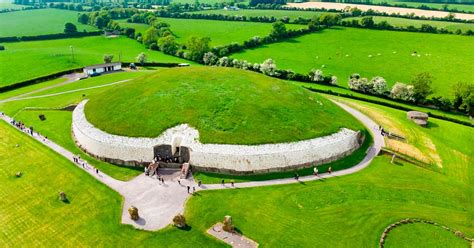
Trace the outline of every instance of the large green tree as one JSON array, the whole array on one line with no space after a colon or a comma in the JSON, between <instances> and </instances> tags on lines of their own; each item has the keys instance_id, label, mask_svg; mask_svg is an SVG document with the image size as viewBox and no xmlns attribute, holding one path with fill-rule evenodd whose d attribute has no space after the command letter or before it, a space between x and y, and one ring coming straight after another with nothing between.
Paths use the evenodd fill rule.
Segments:
<instances>
[{"instance_id":1,"label":"large green tree","mask_svg":"<svg viewBox=\"0 0 474 248\"><path fill-rule=\"evenodd\" d=\"M77 32L77 28L74 24L70 23L67 23L65 24L64 33L69 34L75 33Z\"/></svg>"},{"instance_id":2,"label":"large green tree","mask_svg":"<svg viewBox=\"0 0 474 248\"><path fill-rule=\"evenodd\" d=\"M188 40L186 44L187 50L188 48L188 53L187 58L192 60L194 61L203 62L203 56L206 52L210 51L210 46L209 44L211 40L211 38L207 37L201 37L191 36Z\"/></svg>"},{"instance_id":3,"label":"large green tree","mask_svg":"<svg viewBox=\"0 0 474 248\"><path fill-rule=\"evenodd\" d=\"M433 93L431 86L433 78L431 74L424 72L426 73L423 73L417 74L411 82L411 85L413 85L413 90L414 94L413 97L415 101L415 102L419 103L424 102L429 95Z\"/></svg>"}]
</instances>

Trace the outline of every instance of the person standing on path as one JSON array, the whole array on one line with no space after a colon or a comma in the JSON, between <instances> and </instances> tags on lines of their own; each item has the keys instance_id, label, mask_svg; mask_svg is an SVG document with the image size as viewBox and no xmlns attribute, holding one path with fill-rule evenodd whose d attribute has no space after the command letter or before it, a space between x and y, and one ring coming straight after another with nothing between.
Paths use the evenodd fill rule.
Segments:
<instances>
[{"instance_id":1,"label":"person standing on path","mask_svg":"<svg viewBox=\"0 0 474 248\"><path fill-rule=\"evenodd\" d=\"M201 187L202 183L201 179L198 179L198 187Z\"/></svg>"},{"instance_id":2,"label":"person standing on path","mask_svg":"<svg viewBox=\"0 0 474 248\"><path fill-rule=\"evenodd\" d=\"M225 184L225 182L223 178L221 182L222 186L226 185Z\"/></svg>"},{"instance_id":3,"label":"person standing on path","mask_svg":"<svg viewBox=\"0 0 474 248\"><path fill-rule=\"evenodd\" d=\"M187 191L189 195L190 192L190 186L187 186Z\"/></svg>"},{"instance_id":4,"label":"person standing on path","mask_svg":"<svg viewBox=\"0 0 474 248\"><path fill-rule=\"evenodd\" d=\"M181 184L180 179L178 177L177 181L180 186Z\"/></svg>"},{"instance_id":5,"label":"person standing on path","mask_svg":"<svg viewBox=\"0 0 474 248\"><path fill-rule=\"evenodd\" d=\"M332 172L332 167L329 167L328 169L328 173L331 174Z\"/></svg>"},{"instance_id":6,"label":"person standing on path","mask_svg":"<svg viewBox=\"0 0 474 248\"><path fill-rule=\"evenodd\" d=\"M231 180L231 187L234 187L234 180Z\"/></svg>"},{"instance_id":7,"label":"person standing on path","mask_svg":"<svg viewBox=\"0 0 474 248\"><path fill-rule=\"evenodd\" d=\"M313 170L314 174L314 176L318 176L318 170L316 166L315 166Z\"/></svg>"},{"instance_id":8,"label":"person standing on path","mask_svg":"<svg viewBox=\"0 0 474 248\"><path fill-rule=\"evenodd\" d=\"M99 171L96 167L95 171L96 169L96 173L98 176L99 172Z\"/></svg>"},{"instance_id":9,"label":"person standing on path","mask_svg":"<svg viewBox=\"0 0 474 248\"><path fill-rule=\"evenodd\" d=\"M300 180L299 179L299 177L298 172L297 174L296 172L294 176L296 181Z\"/></svg>"}]
</instances>

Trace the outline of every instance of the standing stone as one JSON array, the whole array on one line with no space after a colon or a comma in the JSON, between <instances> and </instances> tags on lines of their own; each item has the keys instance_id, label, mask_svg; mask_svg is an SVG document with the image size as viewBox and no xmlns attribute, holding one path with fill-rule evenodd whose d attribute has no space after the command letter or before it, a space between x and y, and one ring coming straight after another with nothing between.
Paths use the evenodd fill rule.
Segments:
<instances>
[{"instance_id":1,"label":"standing stone","mask_svg":"<svg viewBox=\"0 0 474 248\"><path fill-rule=\"evenodd\" d=\"M232 224L232 217L228 215L226 216L225 217L223 222L224 226L223 224L223 230L229 232L234 232L234 226Z\"/></svg>"},{"instance_id":2,"label":"standing stone","mask_svg":"<svg viewBox=\"0 0 474 248\"><path fill-rule=\"evenodd\" d=\"M394 153L391 160L392 165L394 163L396 156Z\"/></svg>"},{"instance_id":3,"label":"standing stone","mask_svg":"<svg viewBox=\"0 0 474 248\"><path fill-rule=\"evenodd\" d=\"M67 198L65 193L61 191L59 194L59 196L60 200L64 202L67 201Z\"/></svg>"},{"instance_id":4,"label":"standing stone","mask_svg":"<svg viewBox=\"0 0 474 248\"><path fill-rule=\"evenodd\" d=\"M136 207L132 206L128 209L129 215L130 213L130 218L135 221L139 219L138 209Z\"/></svg>"},{"instance_id":5,"label":"standing stone","mask_svg":"<svg viewBox=\"0 0 474 248\"><path fill-rule=\"evenodd\" d=\"M173 222L176 227L181 228L185 228L187 226L186 221L184 216L180 214L176 215L173 219Z\"/></svg>"},{"instance_id":6,"label":"standing stone","mask_svg":"<svg viewBox=\"0 0 474 248\"><path fill-rule=\"evenodd\" d=\"M18 172L14 175L17 177L21 177L22 176L22 172Z\"/></svg>"}]
</instances>

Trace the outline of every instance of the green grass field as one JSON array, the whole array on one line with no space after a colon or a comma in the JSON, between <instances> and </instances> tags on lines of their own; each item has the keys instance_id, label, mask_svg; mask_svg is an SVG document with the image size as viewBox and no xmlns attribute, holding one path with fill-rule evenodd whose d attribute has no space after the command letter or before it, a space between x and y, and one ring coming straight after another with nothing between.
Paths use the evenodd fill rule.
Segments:
<instances>
[{"instance_id":1,"label":"green grass field","mask_svg":"<svg viewBox=\"0 0 474 248\"><path fill-rule=\"evenodd\" d=\"M241 43L255 36L263 37L271 33L272 27L272 23L239 22L237 21L216 21L212 20L190 19L158 18L158 20L168 23L173 33L177 38L177 42L184 44L190 36L194 35L200 37L211 37L211 46L226 45L235 42ZM119 21L121 27L132 27L136 29L136 32L144 32L149 26L145 24L126 23L126 20ZM305 26L288 24L286 28L297 29Z\"/></svg>"},{"instance_id":2,"label":"green grass field","mask_svg":"<svg viewBox=\"0 0 474 248\"><path fill-rule=\"evenodd\" d=\"M447 96L451 95L451 85L459 81L474 82L473 66L474 62L474 37L459 36L371 30L347 28L333 28L324 31L303 36L283 42L276 43L232 55L239 59L245 59L252 62L261 62L268 58L272 58L280 69L291 69L297 72L307 73L313 68L322 69L325 74L332 74L338 76L340 86L347 87L347 79L351 73L359 73L363 77L383 76L391 86L396 82L402 82L409 83L417 73L428 72L433 75L434 79L433 83L434 95L442 95ZM415 50L420 57L411 55Z\"/></svg>"},{"instance_id":3,"label":"green grass field","mask_svg":"<svg viewBox=\"0 0 474 248\"><path fill-rule=\"evenodd\" d=\"M307 11L301 11L281 10L277 10L255 9L240 9L237 11L230 11L222 9L215 9L211 10L206 10L194 12L191 13L214 14L220 14L232 16L236 16L257 17L262 16L273 17L277 18L288 17L293 20L299 17L309 19L315 16L317 16L325 12Z\"/></svg>"},{"instance_id":4,"label":"green grass field","mask_svg":"<svg viewBox=\"0 0 474 248\"><path fill-rule=\"evenodd\" d=\"M343 127L355 130L364 129L354 118L332 103L318 95L291 84L253 72L229 68L192 67L169 69L122 84L100 94L91 96L85 108L87 119L98 128L112 134L145 137L156 137L169 128L185 123L199 130L201 143L238 144L251 144L274 143L303 140L333 134Z\"/></svg>"},{"instance_id":5,"label":"green grass field","mask_svg":"<svg viewBox=\"0 0 474 248\"><path fill-rule=\"evenodd\" d=\"M149 232L136 230L130 227L120 224L122 203L120 195L94 179L70 162L28 137L10 127L4 122L0 120L0 181L0 194L3 199L0 203L0 209L2 232L0 236L0 242L3 247L32 247L46 247L55 246L60 243L64 246L80 246L84 247L99 246L128 246L191 247L196 245L208 247L224 247L213 239L205 235L202 230L193 229L184 232L174 228L166 228L158 232ZM59 191L65 191L70 203L59 202L58 195ZM15 173L20 171L24 174L21 178L16 178Z\"/></svg>"},{"instance_id":6,"label":"green grass field","mask_svg":"<svg viewBox=\"0 0 474 248\"><path fill-rule=\"evenodd\" d=\"M13 84L22 81L42 76L69 69L78 68L88 65L102 63L104 54L114 54L114 60L119 60L132 62L136 61L136 57L140 52L145 52L148 57L148 62L189 62L185 60L155 51L148 51L144 46L133 40L125 37L113 38L106 38L101 36L93 37L41 41L6 43L4 45L6 50L0 53L0 87ZM72 61L71 46L73 47L74 61Z\"/></svg>"},{"instance_id":7,"label":"green grass field","mask_svg":"<svg viewBox=\"0 0 474 248\"><path fill-rule=\"evenodd\" d=\"M445 4L441 3L434 3L414 2L408 2L393 0L372 0L373 3L376 3L387 2L391 4L406 4L407 6L414 7L418 7L422 5L425 5L429 7L434 8L441 10L442 10ZM465 11L474 11L474 5L464 4L447 4L447 8L450 10L454 10L455 9Z\"/></svg>"},{"instance_id":8,"label":"green grass field","mask_svg":"<svg viewBox=\"0 0 474 248\"><path fill-rule=\"evenodd\" d=\"M71 133L72 112L59 110L49 110L52 108L60 108L72 104L76 104L83 99L83 95L95 94L107 90L107 87L79 91L61 95L35 99L18 101L0 104L0 111L4 112L9 115L23 122L29 126L33 126L38 132L59 144L75 154L80 154L82 158L86 159L88 163L98 168L102 171L119 180L128 180L140 174L143 170L137 170L130 167L122 167L99 161L90 157L77 148L72 138ZM122 73L115 73L78 81L72 83L29 95L27 96L36 96L63 92L96 86L104 85L126 79L136 78L151 73L150 71ZM19 89L11 92L6 92L11 96L17 95L25 92L24 88ZM46 117L46 121L41 121L37 116L43 113ZM46 82L34 86L49 86L53 82ZM41 110L25 110L25 108L44 108ZM29 90L37 90L35 88Z\"/></svg>"},{"instance_id":9,"label":"green grass field","mask_svg":"<svg viewBox=\"0 0 474 248\"><path fill-rule=\"evenodd\" d=\"M0 192L4 199L0 204L2 232L0 242L9 245L29 245L46 246L60 243L71 246L97 246L115 244L134 246L154 245L160 247L203 246L207 247L218 246L216 242L203 233L212 225L222 219L224 215L232 215L235 226L245 235L257 241L260 245L270 247L289 247L296 243L300 247L312 247L316 244L326 247L372 247L376 245L383 229L391 223L407 217L431 219L462 231L471 238L474 234L472 200L473 187L469 179L474 170L469 161L459 160L459 153L472 159L474 152L466 145L473 141L465 138L474 136L473 129L443 121L432 121L436 125L428 129L412 126L405 120L404 113L395 110L383 109L390 112L404 124L416 131L425 132L437 137L433 141L445 162L442 172L436 172L399 161L395 164L390 164L390 157L378 156L369 167L353 175L300 184L244 189L201 192L187 202L185 215L192 230L183 232L170 227L158 232L137 231L119 224L121 211L121 201L118 195L51 151L0 122L0 132L7 134L0 137L0 176L4 183L0 184ZM419 247L432 247L432 231L422 227L422 230L400 230L388 237L387 246L393 241L408 238ZM461 244L450 237L441 237L437 243L441 248ZM60 190L65 191L70 201L69 205L59 202L57 195ZM13 174L20 170L25 176L16 179ZM33 163L17 163L25 160Z\"/></svg>"},{"instance_id":10,"label":"green grass field","mask_svg":"<svg viewBox=\"0 0 474 248\"><path fill-rule=\"evenodd\" d=\"M18 11L6 13L2 13L0 16L0 37L21 36L30 36L46 34L63 33L65 23L70 22L76 25L78 31L82 32L83 30L92 31L96 31L97 29L91 26L78 23L77 16L79 12L66 10L52 9L39 9L41 10L23 11Z\"/></svg>"},{"instance_id":11,"label":"green grass field","mask_svg":"<svg viewBox=\"0 0 474 248\"><path fill-rule=\"evenodd\" d=\"M428 24L435 27L439 28L444 28L450 31L455 31L459 29L464 32L468 30L474 30L474 23L459 23L439 21L419 20L400 18L391 17L373 16L375 23L379 23L383 21L387 21L390 24L396 27L402 27L413 26L419 28L424 24ZM344 20L360 19L362 18L348 18Z\"/></svg>"},{"instance_id":12,"label":"green grass field","mask_svg":"<svg viewBox=\"0 0 474 248\"><path fill-rule=\"evenodd\" d=\"M385 246L389 248L393 247L402 248L406 248L418 246L419 244L423 244L423 247L443 247L447 244L452 248L465 248L470 246L469 242L457 237L452 233L443 229L443 228L425 224L420 224L416 224L404 225L400 227L395 228L390 232L386 242ZM415 246L413 240L419 240Z\"/></svg>"}]
</instances>

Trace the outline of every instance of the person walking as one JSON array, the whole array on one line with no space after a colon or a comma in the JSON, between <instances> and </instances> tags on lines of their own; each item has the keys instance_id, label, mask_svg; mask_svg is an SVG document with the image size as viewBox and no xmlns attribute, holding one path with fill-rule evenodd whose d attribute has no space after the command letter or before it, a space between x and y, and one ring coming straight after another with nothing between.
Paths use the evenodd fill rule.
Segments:
<instances>
[{"instance_id":1,"label":"person walking","mask_svg":"<svg viewBox=\"0 0 474 248\"><path fill-rule=\"evenodd\" d=\"M318 176L318 170L316 166L315 166L313 170L314 174L314 176Z\"/></svg>"},{"instance_id":2,"label":"person walking","mask_svg":"<svg viewBox=\"0 0 474 248\"><path fill-rule=\"evenodd\" d=\"M190 186L187 186L187 191L189 195L190 192Z\"/></svg>"},{"instance_id":3,"label":"person walking","mask_svg":"<svg viewBox=\"0 0 474 248\"><path fill-rule=\"evenodd\" d=\"M99 171L96 167L96 174L99 174Z\"/></svg>"},{"instance_id":4,"label":"person walking","mask_svg":"<svg viewBox=\"0 0 474 248\"><path fill-rule=\"evenodd\" d=\"M201 187L202 183L201 179L198 179L198 187Z\"/></svg>"},{"instance_id":5,"label":"person walking","mask_svg":"<svg viewBox=\"0 0 474 248\"><path fill-rule=\"evenodd\" d=\"M331 174L332 172L332 167L329 167L328 169L328 173Z\"/></svg>"},{"instance_id":6,"label":"person walking","mask_svg":"<svg viewBox=\"0 0 474 248\"><path fill-rule=\"evenodd\" d=\"M295 173L294 177L296 178L294 179L298 181L299 180L299 176L298 173Z\"/></svg>"},{"instance_id":7,"label":"person walking","mask_svg":"<svg viewBox=\"0 0 474 248\"><path fill-rule=\"evenodd\" d=\"M180 186L181 184L180 179L178 177L177 181Z\"/></svg>"},{"instance_id":8,"label":"person walking","mask_svg":"<svg viewBox=\"0 0 474 248\"><path fill-rule=\"evenodd\" d=\"M221 183L224 187L225 183L224 179L222 179Z\"/></svg>"},{"instance_id":9,"label":"person walking","mask_svg":"<svg viewBox=\"0 0 474 248\"><path fill-rule=\"evenodd\" d=\"M234 180L231 180L231 187L234 187Z\"/></svg>"}]
</instances>

